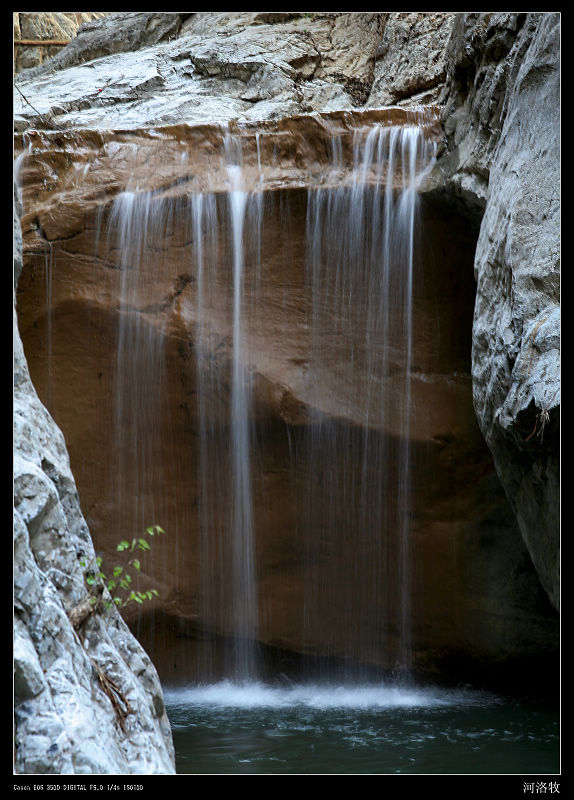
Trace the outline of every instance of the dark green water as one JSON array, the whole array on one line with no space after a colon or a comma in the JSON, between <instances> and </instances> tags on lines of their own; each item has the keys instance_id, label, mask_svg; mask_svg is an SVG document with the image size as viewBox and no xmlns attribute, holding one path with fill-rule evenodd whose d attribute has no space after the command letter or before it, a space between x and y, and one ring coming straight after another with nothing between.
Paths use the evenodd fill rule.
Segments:
<instances>
[{"instance_id":1,"label":"dark green water","mask_svg":"<svg viewBox=\"0 0 574 800\"><path fill-rule=\"evenodd\" d=\"M224 682L216 685L164 690L173 733L178 774L457 774L556 775L560 772L558 711L536 703L504 698L479 692L373 686L357 687L329 686L294 686L287 689L254 684L239 686Z\"/></svg>"}]
</instances>

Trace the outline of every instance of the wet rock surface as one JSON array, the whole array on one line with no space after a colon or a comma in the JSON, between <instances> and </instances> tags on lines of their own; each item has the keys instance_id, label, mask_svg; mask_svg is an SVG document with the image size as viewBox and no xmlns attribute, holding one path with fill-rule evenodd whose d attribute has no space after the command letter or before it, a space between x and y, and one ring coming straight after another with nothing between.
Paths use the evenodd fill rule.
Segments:
<instances>
[{"instance_id":1,"label":"wet rock surface","mask_svg":"<svg viewBox=\"0 0 574 800\"><path fill-rule=\"evenodd\" d=\"M122 141L102 135L37 135L31 145L46 157L25 157L20 168L23 186L40 186L46 165L68 158L68 193L41 192L23 220L28 258L34 266L20 281L20 314L34 378L69 437L71 454L91 530L106 553L113 550L112 530L136 530L149 523L134 506L152 509L170 535L162 547L162 561L146 563L146 575L161 592L154 611L164 622L131 619L166 678L203 677L200 638L232 636L229 600L205 601L205 572L224 588L233 578L211 559L232 549L227 533L229 504L217 499L232 467L224 457L217 467L201 461L201 407L209 406L212 444L229 455L229 399L233 391L233 288L228 220L216 235L217 263L207 262L200 316L191 206L185 201L191 185L210 185L193 152L207 153L215 200L225 220L226 191L224 128L181 126L151 137L133 132ZM260 641L277 652L302 652L316 658L326 651L343 662L351 653L364 662L394 668L397 632L395 623L356 625L356 605L365 594L365 577L381 559L380 535L360 522L360 485L368 492L361 470L362 435L372 438L375 452L385 448L400 468L401 386L391 371L385 391L390 397L378 434L376 418L363 429L370 376L359 363L349 370L349 341L341 340L325 309L321 340L321 382L309 381L312 337L308 321L322 312L312 309L305 263L310 162L314 165L319 186L330 186L327 142L335 129L350 132L377 117L372 110L364 115L335 114L241 129L244 175L258 156L265 179L259 274L254 263L246 262L247 307L245 333L252 383L252 424L256 433L254 493L258 588L261 604ZM474 417L469 360L474 289L472 262L477 233L432 195L423 204L423 254L413 298L412 413L409 429L413 479L411 547L417 574L413 598L414 651L417 665L432 675L450 651L496 663L519 658L533 648L552 649L544 598L511 576L519 560L527 572L529 562ZM156 219L163 232L142 263L133 262L140 274L133 305L126 307L124 268L120 269L121 228L114 228L113 200L135 179L154 203L139 219ZM133 381L123 389L124 423L134 444L127 457L117 436L114 405L117 394L117 343L121 336L134 337ZM473 540L491 528L501 546L496 580L464 582L468 573L489 573L483 560L494 556ZM330 433L337 463L307 453L317 413ZM335 596L314 588L314 629L304 622L309 586L341 588ZM210 551L206 556L201 506L209 496ZM119 474L128 494L138 485L137 503L117 500ZM391 478L382 490L389 515L396 502ZM338 515L342 529L357 531L339 538L331 525ZM128 333L120 333L126 313L134 318ZM177 179L182 150L188 154L181 180ZM389 119L399 122L408 112L392 111ZM400 617L394 601L385 616ZM312 570L306 562L309 548L315 552ZM485 614L497 619L497 625L483 623ZM252 184L256 187L259 173L254 162ZM355 296L357 311L367 298ZM149 353L158 371L150 371Z\"/></svg>"}]
</instances>

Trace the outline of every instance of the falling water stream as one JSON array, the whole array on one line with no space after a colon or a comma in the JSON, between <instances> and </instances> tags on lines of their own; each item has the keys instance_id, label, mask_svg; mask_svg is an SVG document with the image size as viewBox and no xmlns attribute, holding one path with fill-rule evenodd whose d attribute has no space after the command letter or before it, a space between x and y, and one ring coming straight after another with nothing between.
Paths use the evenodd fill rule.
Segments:
<instances>
[{"instance_id":1,"label":"falling water stream","mask_svg":"<svg viewBox=\"0 0 574 800\"><path fill-rule=\"evenodd\" d=\"M377 648L380 636L395 643L387 661L404 673L410 666L409 476L410 370L412 346L411 315L417 184L432 162L435 146L418 126L375 126L353 132L350 165L343 160L344 143L335 135L331 140L331 159L322 182L308 189L305 240L308 345L305 387L311 422L291 450L292 474L322 475L320 483L310 480L297 500L299 524L317 535L306 537L303 636L315 641L326 658L334 653L331 630L323 623L334 592L347 593L343 625L353 632L343 655L351 678L358 679L365 654ZM130 213L123 215L118 228L120 241L132 241L132 227L139 229L142 249L152 221L176 215L184 225L187 217L191 223L196 281L196 342L199 449L199 521L203 562L200 620L218 619L234 644L223 674L241 682L259 678L257 653L260 595L256 558L257 524L254 509L254 453L256 449L249 344L261 310L263 223L265 211L264 170L258 148L254 178L244 166L241 138L226 130L221 138L228 186L223 196L200 190L178 200L158 198L136 204L130 195L115 201L120 210L128 200ZM204 310L223 279L232 287L232 299L226 311L231 340L230 365L219 365L210 354L209 320ZM337 571L326 578L311 566L321 560L322 541L336 541L357 538L350 554L354 563L346 564L348 550L334 556ZM226 396L226 370L230 370L227 426L222 426L209 398ZM359 483L355 465L347 466L346 451L359 453ZM325 405L325 397L339 398L334 414ZM278 215L283 225L289 225L289 205ZM393 426L393 454L383 432ZM353 585L345 586L344 569L354 572ZM325 350L325 341L339 342L334 352ZM221 519L221 506L228 507L229 517ZM132 341L124 357L131 363ZM160 208L150 216L150 202Z\"/></svg>"},{"instance_id":2,"label":"falling water stream","mask_svg":"<svg viewBox=\"0 0 574 800\"><path fill-rule=\"evenodd\" d=\"M335 380L352 388L346 397L345 417L359 421L359 427L318 415L307 443L313 473L326 475L327 506L331 509L333 531L346 516L345 526L357 535L356 560L362 583L361 594L350 593L346 606L357 630L356 662L381 625L395 632L396 644L392 662L403 671L410 668L409 469L409 431L411 411L412 288L415 265L414 233L418 199L417 185L433 161L434 143L425 139L420 127L387 127L375 127L355 134L352 169L340 162L341 143L333 139L332 170L340 170L340 186L309 191L307 218L307 262L311 287L312 339L309 381L320 396L328 385L334 396L340 392ZM340 339L345 357L343 367L327 362L323 343L328 337ZM354 451L360 453L359 482L355 481L343 454ZM380 430L392 425L396 433L396 452L390 453L389 437L380 436ZM310 485L309 509L316 505L315 486ZM320 588L309 602L311 609L320 605ZM360 536L367 536L374 547L363 547ZM320 409L319 396L311 405Z\"/></svg>"},{"instance_id":3,"label":"falling water stream","mask_svg":"<svg viewBox=\"0 0 574 800\"><path fill-rule=\"evenodd\" d=\"M118 456L116 467L116 501L118 510L131 503L130 512L134 521L134 530L143 531L150 523L150 519L160 519L164 514L163 509L150 504L154 482L157 478L157 463L152 436L142 435L142 431L159 430L163 412L162 398L165 375L165 356L162 331L148 324L141 308L141 287L144 276L153 274L153 267L158 267L153 244L162 235L167 223L165 206L158 209L151 193L138 191L136 186L119 193L113 203L107 226L107 235L117 246L116 261L120 271L119 314L115 360L115 389L113 401L113 424ZM118 231L117 240L111 231ZM118 522L118 530L122 531L122 525Z\"/></svg>"},{"instance_id":4,"label":"falling water stream","mask_svg":"<svg viewBox=\"0 0 574 800\"><path fill-rule=\"evenodd\" d=\"M232 482L230 503L232 514L230 524L233 552L232 561L233 632L236 640L234 672L235 678L244 681L253 677L255 668L253 648L257 629L257 614L253 543L254 522L253 517L253 503L251 494L250 393L249 377L246 371L246 357L243 325L244 243L244 229L249 196L242 185L240 163L230 163L228 167L230 181L229 202L233 266L233 353L231 418ZM237 153L236 159L240 162L241 154Z\"/></svg>"}]
</instances>

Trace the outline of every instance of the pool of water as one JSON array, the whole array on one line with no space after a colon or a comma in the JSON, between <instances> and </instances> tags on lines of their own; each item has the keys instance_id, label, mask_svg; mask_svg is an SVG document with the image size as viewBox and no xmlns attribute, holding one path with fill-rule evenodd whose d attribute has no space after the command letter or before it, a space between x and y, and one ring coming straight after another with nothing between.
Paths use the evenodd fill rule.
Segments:
<instances>
[{"instance_id":1,"label":"pool of water","mask_svg":"<svg viewBox=\"0 0 574 800\"><path fill-rule=\"evenodd\" d=\"M166 704L172 727L178 774L458 774L557 775L559 771L559 712L540 703L511 699L472 690L449 690L392 686L294 685L284 689L256 683L239 685L224 681L217 684L165 690Z\"/></svg>"}]
</instances>

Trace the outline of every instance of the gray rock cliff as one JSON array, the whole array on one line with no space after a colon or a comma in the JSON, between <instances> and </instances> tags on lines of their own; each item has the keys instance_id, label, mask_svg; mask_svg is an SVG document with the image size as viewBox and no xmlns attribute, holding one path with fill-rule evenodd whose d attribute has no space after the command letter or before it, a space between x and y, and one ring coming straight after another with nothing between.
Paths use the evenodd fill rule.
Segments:
<instances>
[{"instance_id":1,"label":"gray rock cliff","mask_svg":"<svg viewBox=\"0 0 574 800\"><path fill-rule=\"evenodd\" d=\"M555 607L559 607L560 518L559 459L560 370L560 15L556 13L458 14L447 50L447 78L441 99L447 146L432 179L467 208L468 217L481 219L474 264L477 287L473 329L472 362L473 391L476 414L542 584Z\"/></svg>"}]
</instances>

